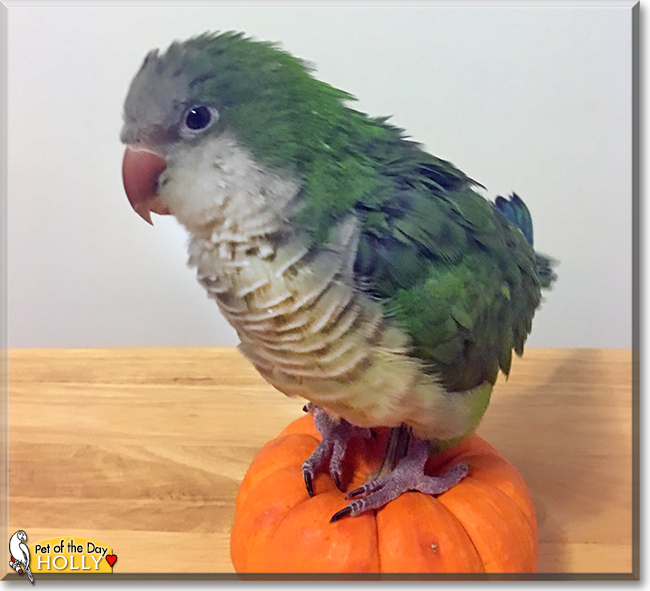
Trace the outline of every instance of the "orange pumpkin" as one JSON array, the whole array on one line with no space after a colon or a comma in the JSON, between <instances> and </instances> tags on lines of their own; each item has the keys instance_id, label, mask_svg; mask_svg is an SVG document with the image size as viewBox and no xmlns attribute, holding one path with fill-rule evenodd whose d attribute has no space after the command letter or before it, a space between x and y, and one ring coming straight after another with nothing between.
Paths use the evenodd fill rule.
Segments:
<instances>
[{"instance_id":1,"label":"orange pumpkin","mask_svg":"<svg viewBox=\"0 0 650 591\"><path fill-rule=\"evenodd\" d=\"M534 509L526 485L519 473L486 442L475 435L457 446L429 458L426 474L439 474L460 463L469 463L468 477L437 498L416 492L405 493L379 510L329 523L331 516L349 503L327 473L319 474L314 481L315 497L308 497L302 474L302 463L315 450L320 437L309 414L290 424L277 438L267 443L254 458L239 490L231 536L231 558L237 572L396 573L512 573L537 572L537 525ZM344 487L350 491L363 483L369 473L379 468L389 430L383 430L377 439L351 439L344 462Z\"/></svg>"}]
</instances>

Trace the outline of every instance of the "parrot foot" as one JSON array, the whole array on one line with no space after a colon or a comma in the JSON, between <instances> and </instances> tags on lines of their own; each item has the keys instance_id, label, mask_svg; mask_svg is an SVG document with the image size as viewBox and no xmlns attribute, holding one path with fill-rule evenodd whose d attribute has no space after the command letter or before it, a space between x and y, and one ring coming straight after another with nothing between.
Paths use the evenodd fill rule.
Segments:
<instances>
[{"instance_id":1,"label":"parrot foot","mask_svg":"<svg viewBox=\"0 0 650 591\"><path fill-rule=\"evenodd\" d=\"M431 495L438 495L448 490L457 484L468 474L468 464L459 464L441 476L437 477L426 476L423 469L430 454L429 443L424 440L416 440L409 452L401 459L393 471L387 475L371 481L349 493L347 499L357 499L331 517L330 523L335 522L348 515L353 517L370 510L380 508L407 491L416 491Z\"/></svg>"},{"instance_id":2,"label":"parrot foot","mask_svg":"<svg viewBox=\"0 0 650 591\"><path fill-rule=\"evenodd\" d=\"M314 452L303 464L302 470L307 490L310 496L314 496L313 483L316 473L322 469L329 461L329 471L338 489L343 490L341 482L343 460L349 439L354 436L371 437L371 429L357 427L343 419L334 419L323 409L312 404L308 403L303 410L314 413L314 423L322 438Z\"/></svg>"}]
</instances>

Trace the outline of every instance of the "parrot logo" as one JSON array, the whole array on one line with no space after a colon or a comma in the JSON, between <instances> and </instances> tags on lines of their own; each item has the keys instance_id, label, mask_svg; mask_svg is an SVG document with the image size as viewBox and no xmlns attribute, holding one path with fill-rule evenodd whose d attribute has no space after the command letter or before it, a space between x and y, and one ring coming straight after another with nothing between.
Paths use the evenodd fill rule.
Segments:
<instances>
[{"instance_id":1,"label":"parrot logo","mask_svg":"<svg viewBox=\"0 0 650 591\"><path fill-rule=\"evenodd\" d=\"M27 539L27 535L25 531L19 530L12 535L9 542L9 546L11 559L9 565L20 575L27 574L28 578L33 585L34 581L30 568L30 553L29 549L25 543Z\"/></svg>"}]
</instances>

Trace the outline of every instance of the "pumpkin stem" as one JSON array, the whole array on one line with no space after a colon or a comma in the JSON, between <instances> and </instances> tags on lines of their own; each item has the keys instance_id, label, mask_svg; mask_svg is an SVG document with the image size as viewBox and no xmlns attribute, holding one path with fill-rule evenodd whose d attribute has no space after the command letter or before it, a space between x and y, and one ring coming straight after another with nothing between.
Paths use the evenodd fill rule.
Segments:
<instances>
[{"instance_id":1,"label":"pumpkin stem","mask_svg":"<svg viewBox=\"0 0 650 591\"><path fill-rule=\"evenodd\" d=\"M407 453L411 439L411 429L403 424L398 427L392 428L388 439L381 467L372 475L371 479L379 478L388 474L393 471L397 464Z\"/></svg>"}]
</instances>

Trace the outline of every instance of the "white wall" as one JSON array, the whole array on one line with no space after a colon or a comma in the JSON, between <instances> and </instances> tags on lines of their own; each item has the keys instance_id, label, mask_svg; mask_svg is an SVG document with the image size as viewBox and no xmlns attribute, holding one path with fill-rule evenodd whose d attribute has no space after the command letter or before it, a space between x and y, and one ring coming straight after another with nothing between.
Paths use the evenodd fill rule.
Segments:
<instances>
[{"instance_id":1,"label":"white wall","mask_svg":"<svg viewBox=\"0 0 650 591\"><path fill-rule=\"evenodd\" d=\"M280 41L291 52L316 63L321 78L358 96L358 107L374 115L393 114L395 121L435 154L451 161L488 188L490 196L515 190L524 198L533 213L537 248L561 260L558 283L537 315L529 345L556 347L629 347L631 339L631 8L611 8L245 8L194 7L170 8L10 8L8 43L8 347L76 347L146 345L233 345L238 339L185 266L185 232L173 219L157 217L152 229L131 211L121 185L121 106L128 85L147 50L208 30L242 30L260 39Z\"/></svg>"}]
</instances>

